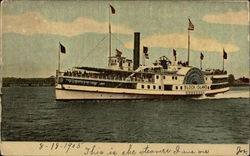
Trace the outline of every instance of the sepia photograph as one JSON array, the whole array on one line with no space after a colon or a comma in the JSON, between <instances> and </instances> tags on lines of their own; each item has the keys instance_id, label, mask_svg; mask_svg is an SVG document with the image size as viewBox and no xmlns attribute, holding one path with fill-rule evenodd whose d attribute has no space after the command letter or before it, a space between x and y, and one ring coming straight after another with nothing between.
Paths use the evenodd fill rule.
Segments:
<instances>
[{"instance_id":1,"label":"sepia photograph","mask_svg":"<svg viewBox=\"0 0 250 156\"><path fill-rule=\"evenodd\" d=\"M71 1L57 0L53 1L15 0L1 1L1 83L1 141L34 142L77 142L110 143L213 144L248 144L250 127L249 90L249 1L151 1L147 0L129 1Z\"/></svg>"}]
</instances>

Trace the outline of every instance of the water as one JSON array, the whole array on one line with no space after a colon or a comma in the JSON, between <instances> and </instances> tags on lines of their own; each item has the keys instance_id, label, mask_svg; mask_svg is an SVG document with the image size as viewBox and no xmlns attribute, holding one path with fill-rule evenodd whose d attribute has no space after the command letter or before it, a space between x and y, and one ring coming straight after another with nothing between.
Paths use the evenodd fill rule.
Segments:
<instances>
[{"instance_id":1,"label":"water","mask_svg":"<svg viewBox=\"0 0 250 156\"><path fill-rule=\"evenodd\" d=\"M230 92L212 97L203 97L191 100L145 101L117 101L95 102L91 101L85 102L73 101L69 102L55 101L55 92L53 87L11 87L2 89L3 94L2 101L2 140L7 141L72 141L95 142L126 142L173 143L247 143L249 139L250 126L249 122L250 118L249 110L249 91L247 87L236 88L232 88Z\"/></svg>"}]
</instances>

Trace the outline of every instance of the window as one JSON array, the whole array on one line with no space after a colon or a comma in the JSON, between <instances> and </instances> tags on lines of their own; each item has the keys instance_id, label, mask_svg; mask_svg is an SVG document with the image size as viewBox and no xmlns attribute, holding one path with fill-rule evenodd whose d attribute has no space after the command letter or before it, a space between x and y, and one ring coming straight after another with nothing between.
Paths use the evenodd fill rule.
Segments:
<instances>
[{"instance_id":1,"label":"window","mask_svg":"<svg viewBox=\"0 0 250 156\"><path fill-rule=\"evenodd\" d=\"M177 80L177 76L176 75L175 80Z\"/></svg>"},{"instance_id":2,"label":"window","mask_svg":"<svg viewBox=\"0 0 250 156\"><path fill-rule=\"evenodd\" d=\"M156 79L159 79L159 76L157 74Z\"/></svg>"},{"instance_id":3,"label":"window","mask_svg":"<svg viewBox=\"0 0 250 156\"><path fill-rule=\"evenodd\" d=\"M178 90L178 86L176 86L176 90Z\"/></svg>"},{"instance_id":4,"label":"window","mask_svg":"<svg viewBox=\"0 0 250 156\"><path fill-rule=\"evenodd\" d=\"M172 85L164 85L164 90L172 90Z\"/></svg>"},{"instance_id":5,"label":"window","mask_svg":"<svg viewBox=\"0 0 250 156\"><path fill-rule=\"evenodd\" d=\"M156 89L156 86L154 84L153 89Z\"/></svg>"},{"instance_id":6,"label":"window","mask_svg":"<svg viewBox=\"0 0 250 156\"><path fill-rule=\"evenodd\" d=\"M150 85L146 86L149 88L147 89L150 89Z\"/></svg>"},{"instance_id":7,"label":"window","mask_svg":"<svg viewBox=\"0 0 250 156\"><path fill-rule=\"evenodd\" d=\"M183 88L181 85L180 87L181 91Z\"/></svg>"},{"instance_id":8,"label":"window","mask_svg":"<svg viewBox=\"0 0 250 156\"><path fill-rule=\"evenodd\" d=\"M163 76L163 79L165 79L165 76Z\"/></svg>"},{"instance_id":9,"label":"window","mask_svg":"<svg viewBox=\"0 0 250 156\"><path fill-rule=\"evenodd\" d=\"M161 86L159 86L160 91L161 90Z\"/></svg>"},{"instance_id":10,"label":"window","mask_svg":"<svg viewBox=\"0 0 250 156\"><path fill-rule=\"evenodd\" d=\"M172 76L173 81L174 80L174 76Z\"/></svg>"},{"instance_id":11,"label":"window","mask_svg":"<svg viewBox=\"0 0 250 156\"><path fill-rule=\"evenodd\" d=\"M130 66L130 63L128 63L128 66Z\"/></svg>"},{"instance_id":12,"label":"window","mask_svg":"<svg viewBox=\"0 0 250 156\"><path fill-rule=\"evenodd\" d=\"M141 85L141 88L144 89L144 85Z\"/></svg>"}]
</instances>

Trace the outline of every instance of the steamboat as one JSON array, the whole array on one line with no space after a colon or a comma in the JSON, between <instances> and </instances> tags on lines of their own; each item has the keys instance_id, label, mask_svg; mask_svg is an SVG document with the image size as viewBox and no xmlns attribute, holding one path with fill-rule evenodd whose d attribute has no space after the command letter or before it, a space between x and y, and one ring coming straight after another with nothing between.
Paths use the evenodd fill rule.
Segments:
<instances>
[{"instance_id":1,"label":"steamboat","mask_svg":"<svg viewBox=\"0 0 250 156\"><path fill-rule=\"evenodd\" d=\"M74 67L69 71L60 71L60 60L59 63L59 67L56 73L56 84L55 88L56 96L56 100L141 100L164 99L189 98L204 96L213 96L219 93L223 93L229 90L228 81L228 76L226 71L217 69L203 70L200 68L194 67L189 65L189 60L183 63L175 60L171 61L166 56L162 56L151 65L145 65L145 60L148 56L147 52L148 48L143 46L143 52L140 48L140 32L134 32L134 39L133 60L122 56L120 51L116 49L117 54L112 56L111 53L111 43L109 47L108 66L105 68L100 68L84 66ZM188 38L188 58L189 56L190 38L189 31L192 31L194 27L189 19ZM60 44L59 61L60 59L60 52L65 53L65 47ZM109 38L111 41L111 26L109 23ZM224 67L224 57L223 59L223 69ZM115 11L111 9L112 13Z\"/></svg>"}]
</instances>

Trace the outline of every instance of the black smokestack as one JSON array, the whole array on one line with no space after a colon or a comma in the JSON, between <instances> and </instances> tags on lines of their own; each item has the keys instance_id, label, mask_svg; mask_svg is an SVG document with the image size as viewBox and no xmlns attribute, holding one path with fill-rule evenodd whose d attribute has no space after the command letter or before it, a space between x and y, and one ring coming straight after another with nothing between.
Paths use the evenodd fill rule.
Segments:
<instances>
[{"instance_id":1,"label":"black smokestack","mask_svg":"<svg viewBox=\"0 0 250 156\"><path fill-rule=\"evenodd\" d=\"M134 35L134 48L133 53L134 51L133 57L133 61L134 65L133 69L135 70L139 67L140 63L140 34L139 32L135 32Z\"/></svg>"}]
</instances>

